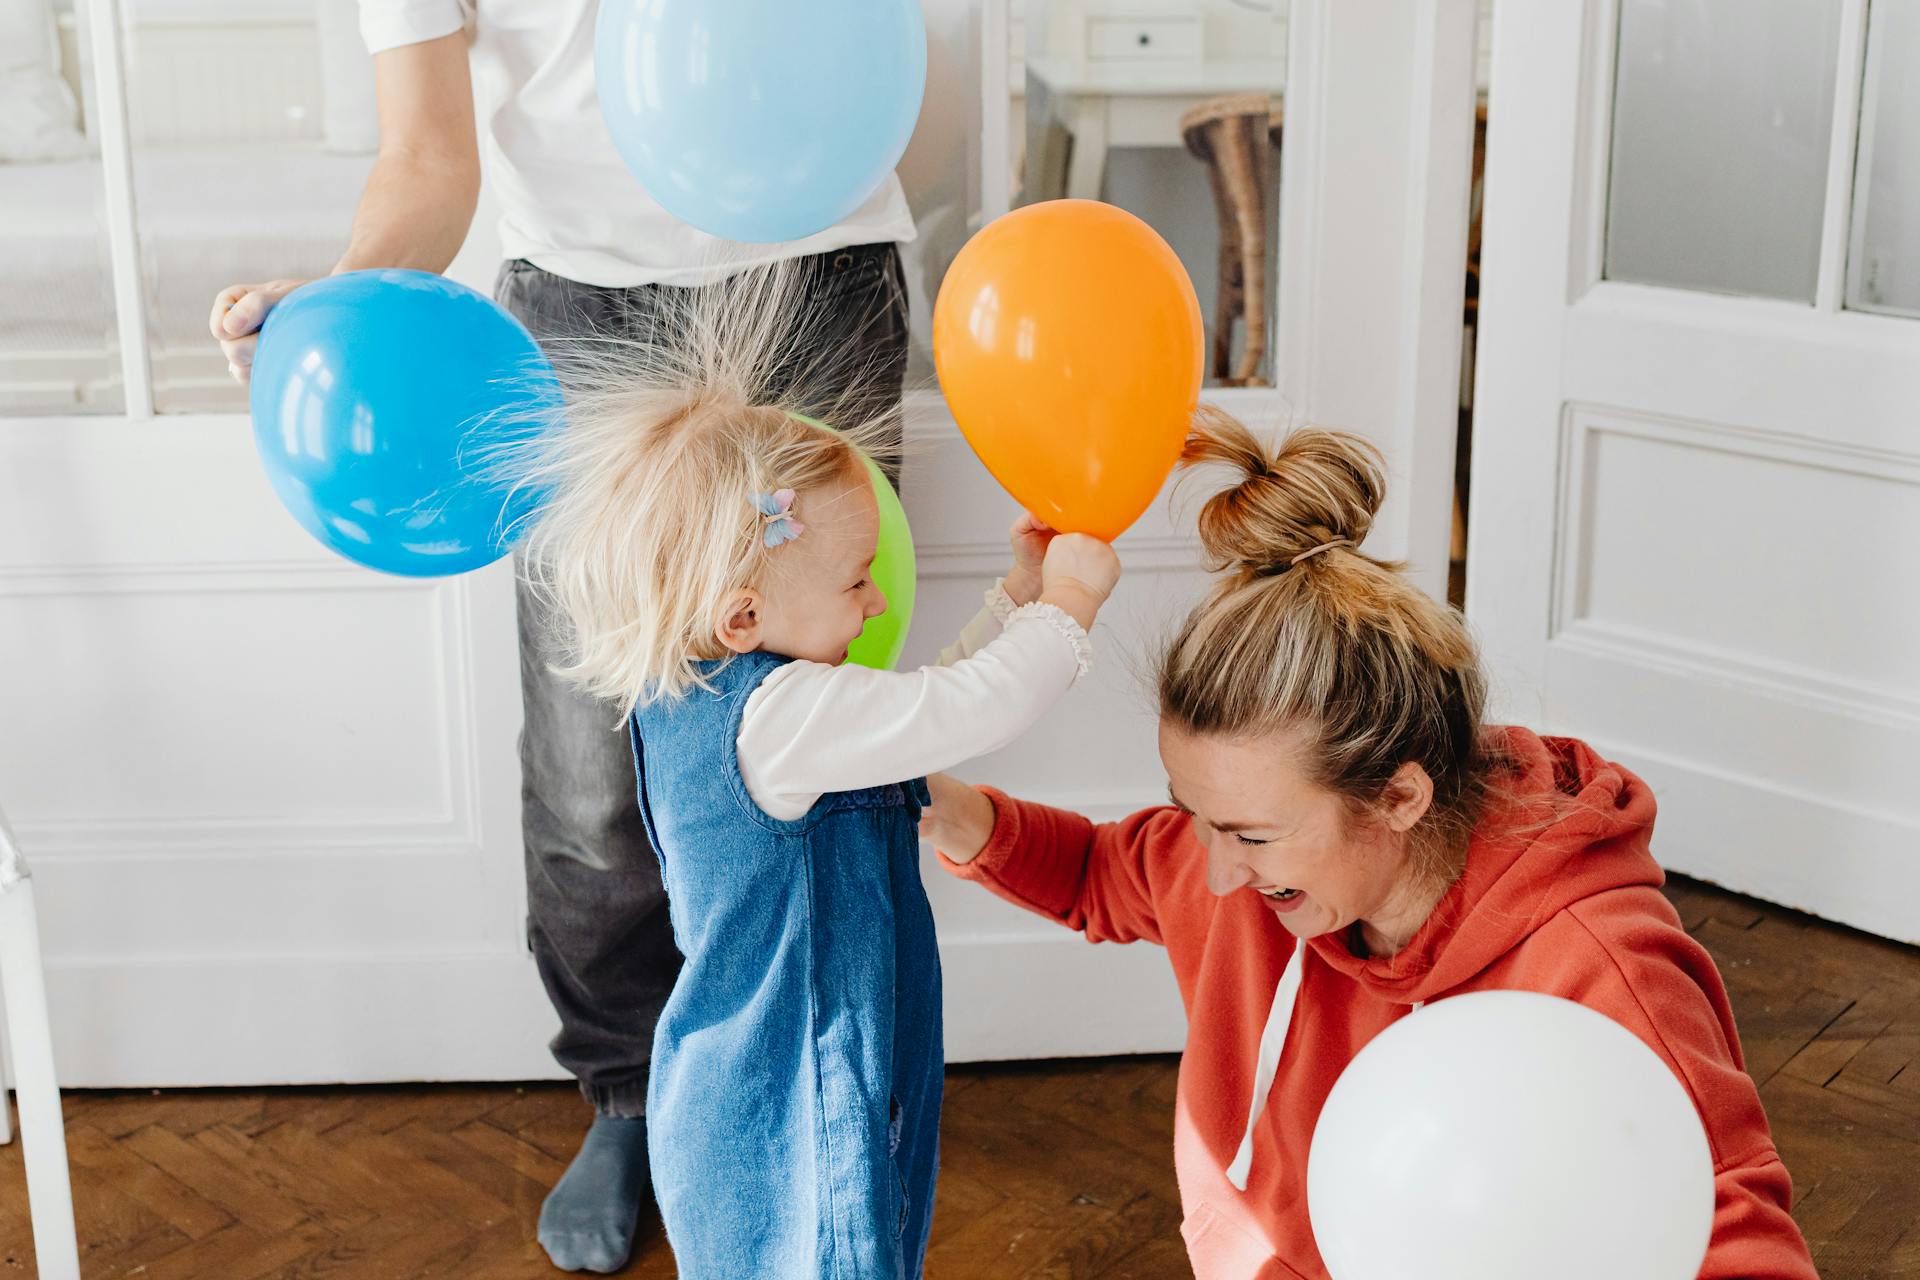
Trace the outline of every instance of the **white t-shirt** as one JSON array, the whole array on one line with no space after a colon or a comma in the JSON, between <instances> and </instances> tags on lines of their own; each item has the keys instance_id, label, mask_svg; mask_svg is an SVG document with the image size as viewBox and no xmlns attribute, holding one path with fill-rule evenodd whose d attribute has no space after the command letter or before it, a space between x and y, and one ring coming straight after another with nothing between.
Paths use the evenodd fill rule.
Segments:
<instances>
[{"instance_id":1,"label":"white t-shirt","mask_svg":"<svg viewBox=\"0 0 1920 1280\"><path fill-rule=\"evenodd\" d=\"M752 799L769 815L786 821L802 818L823 794L889 784L952 768L1014 740L1031 727L1086 672L1091 652L1086 632L1065 612L1045 603L1017 607L996 584L983 609L933 666L906 673L796 660L772 672L748 698L736 742L741 773Z\"/></svg>"},{"instance_id":2,"label":"white t-shirt","mask_svg":"<svg viewBox=\"0 0 1920 1280\"><path fill-rule=\"evenodd\" d=\"M502 210L500 233L505 254L582 283L618 288L654 283L697 284L752 265L868 243L912 240L915 227L900 184L894 175L844 223L804 240L741 251L674 218L649 197L619 158L605 126L596 97L593 53L598 0L360 0L360 29L371 53L468 31L482 156L491 189Z\"/></svg>"}]
</instances>

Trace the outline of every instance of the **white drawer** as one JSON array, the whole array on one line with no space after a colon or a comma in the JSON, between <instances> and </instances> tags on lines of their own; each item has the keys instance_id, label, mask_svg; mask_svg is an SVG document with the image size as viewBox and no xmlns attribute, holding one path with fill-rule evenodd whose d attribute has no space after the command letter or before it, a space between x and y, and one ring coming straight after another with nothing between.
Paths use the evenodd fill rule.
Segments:
<instances>
[{"instance_id":1,"label":"white drawer","mask_svg":"<svg viewBox=\"0 0 1920 1280\"><path fill-rule=\"evenodd\" d=\"M1198 14L1132 18L1112 17L1090 17L1086 24L1086 59L1090 62L1149 60L1197 61L1202 56L1202 24Z\"/></svg>"}]
</instances>

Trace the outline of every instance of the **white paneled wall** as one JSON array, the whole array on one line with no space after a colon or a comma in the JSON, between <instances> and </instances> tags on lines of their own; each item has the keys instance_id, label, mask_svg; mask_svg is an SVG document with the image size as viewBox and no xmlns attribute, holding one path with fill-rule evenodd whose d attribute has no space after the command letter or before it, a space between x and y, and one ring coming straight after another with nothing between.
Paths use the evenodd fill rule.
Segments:
<instances>
[{"instance_id":1,"label":"white paneled wall","mask_svg":"<svg viewBox=\"0 0 1920 1280\"><path fill-rule=\"evenodd\" d=\"M411 582L359 569L326 555L278 508L260 472L244 418L120 422L72 418L7 424L0 477L0 793L38 878L58 1060L68 1085L187 1084L519 1076L543 1071L546 1008L521 946L513 739L518 714L510 581L503 566L461 579Z\"/></svg>"}]
</instances>

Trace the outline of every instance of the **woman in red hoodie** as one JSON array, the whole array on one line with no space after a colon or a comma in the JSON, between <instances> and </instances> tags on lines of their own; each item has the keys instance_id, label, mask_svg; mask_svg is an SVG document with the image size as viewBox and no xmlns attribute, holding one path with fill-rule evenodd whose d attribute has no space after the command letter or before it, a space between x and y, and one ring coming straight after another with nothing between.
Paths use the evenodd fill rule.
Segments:
<instances>
[{"instance_id":1,"label":"woman in red hoodie","mask_svg":"<svg viewBox=\"0 0 1920 1280\"><path fill-rule=\"evenodd\" d=\"M1483 725L1484 679L1462 620L1358 548L1384 495L1379 457L1360 439L1314 429L1296 432L1275 452L1225 415L1204 413L1182 463L1225 462L1242 478L1205 504L1199 533L1222 576L1170 645L1159 670L1160 742L1172 803L1108 824L938 778L925 827L950 871L1099 941L1149 940L1167 948L1190 1019L1176 1106L1175 1156L1188 1250L1198 1280L1272 1280L1327 1276L1309 1227L1306 1192L1308 1146L1323 1102L1348 1061L1380 1031L1431 1001L1479 989L1522 989L1562 996L1601 1011L1639 1035L1685 1084L1705 1123L1718 1183L1714 1229L1702 1277L1805 1280L1816 1273L1789 1211L1790 1179L1774 1148L1718 972L1659 891L1663 876L1648 850L1655 800L1639 778L1578 742Z\"/></svg>"}]
</instances>

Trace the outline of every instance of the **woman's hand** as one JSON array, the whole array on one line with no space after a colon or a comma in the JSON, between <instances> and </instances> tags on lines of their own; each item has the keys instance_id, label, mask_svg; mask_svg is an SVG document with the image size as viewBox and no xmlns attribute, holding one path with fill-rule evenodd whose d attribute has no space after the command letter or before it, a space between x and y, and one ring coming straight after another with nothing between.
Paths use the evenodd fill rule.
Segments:
<instances>
[{"instance_id":1,"label":"woman's hand","mask_svg":"<svg viewBox=\"0 0 1920 1280\"><path fill-rule=\"evenodd\" d=\"M209 318L210 333L217 339L228 362L229 373L243 386L249 384L258 333L269 311L287 295L307 281L283 279L261 284L228 286L217 295Z\"/></svg>"},{"instance_id":2,"label":"woman's hand","mask_svg":"<svg viewBox=\"0 0 1920 1280\"><path fill-rule=\"evenodd\" d=\"M996 812L992 799L970 786L946 774L933 774L927 780L934 804L923 811L920 824L920 835L955 863L966 863L977 857L991 838L996 823Z\"/></svg>"},{"instance_id":3,"label":"woman's hand","mask_svg":"<svg viewBox=\"0 0 1920 1280\"><path fill-rule=\"evenodd\" d=\"M1048 546L1057 535L1055 531L1030 513L1024 513L1013 524L1010 538L1014 554L1014 564L1004 581L1004 590L1016 606L1031 603L1039 598L1043 587L1042 567Z\"/></svg>"},{"instance_id":4,"label":"woman's hand","mask_svg":"<svg viewBox=\"0 0 1920 1280\"><path fill-rule=\"evenodd\" d=\"M1118 581L1121 570L1117 555L1109 544L1085 534L1059 534L1047 545L1042 568L1043 585L1040 599L1064 610L1086 629L1091 630L1096 615Z\"/></svg>"}]
</instances>

